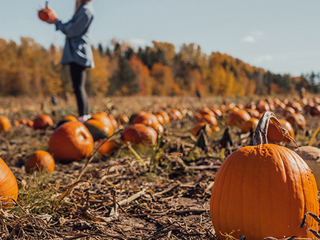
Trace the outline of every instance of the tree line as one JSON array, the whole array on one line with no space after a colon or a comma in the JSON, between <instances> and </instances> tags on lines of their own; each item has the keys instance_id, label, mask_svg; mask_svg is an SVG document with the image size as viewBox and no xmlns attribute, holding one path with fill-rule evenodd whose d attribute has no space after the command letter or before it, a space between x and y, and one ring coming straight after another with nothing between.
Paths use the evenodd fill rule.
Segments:
<instances>
[{"instance_id":1,"label":"tree line","mask_svg":"<svg viewBox=\"0 0 320 240\"><path fill-rule=\"evenodd\" d=\"M303 87L312 93L318 92L318 85L320 78L320 73L310 73L295 77L288 74L276 74L251 65L229 55L218 52L213 52L209 55L203 53L200 46L193 43L183 44L177 52L172 43L152 41L153 46L148 46L135 50L126 42L119 42L112 40L111 47L103 47L101 43L96 47L92 46L95 63L95 68L88 71L87 91L90 96L122 96L137 95L148 96L152 95L167 96L187 95L192 96L197 94L203 96L241 96L295 94ZM0 96L22 96L39 97L65 94L67 92L72 92L72 84L70 79L68 66L63 66L59 63L62 55L62 48L52 44L48 50L31 38L21 37L19 44L11 40L0 39Z\"/></svg>"}]
</instances>

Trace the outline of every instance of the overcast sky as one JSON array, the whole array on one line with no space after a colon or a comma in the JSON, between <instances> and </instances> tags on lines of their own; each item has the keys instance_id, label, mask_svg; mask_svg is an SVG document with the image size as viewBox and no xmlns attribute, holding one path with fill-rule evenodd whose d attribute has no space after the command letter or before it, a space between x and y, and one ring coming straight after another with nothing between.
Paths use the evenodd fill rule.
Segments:
<instances>
[{"instance_id":1,"label":"overcast sky","mask_svg":"<svg viewBox=\"0 0 320 240\"><path fill-rule=\"evenodd\" d=\"M177 52L183 43L194 43L201 46L202 51L207 54L214 52L226 53L252 65L281 74L288 73L294 76L313 71L320 72L320 0L269 0L265 1L255 0L93 0L96 14L92 27L91 36L92 42L96 46L100 43L105 47L110 45L110 40L114 38L120 41L129 41L136 45L151 45L151 40L174 43ZM37 10L44 6L45 0L1 0L0 7L0 38L15 40L18 44L20 36L31 37L37 42L47 48L50 44L63 45L65 37L60 32L56 32L53 26L40 21L37 17ZM63 22L70 19L74 10L75 0L52 0L48 3L56 12L58 16Z\"/></svg>"}]
</instances>

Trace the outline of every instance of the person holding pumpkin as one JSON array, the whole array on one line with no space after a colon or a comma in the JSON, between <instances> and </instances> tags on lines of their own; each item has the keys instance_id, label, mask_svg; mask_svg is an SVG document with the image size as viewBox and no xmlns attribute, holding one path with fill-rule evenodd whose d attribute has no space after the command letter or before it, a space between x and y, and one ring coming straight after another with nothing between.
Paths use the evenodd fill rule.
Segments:
<instances>
[{"instance_id":1,"label":"person holding pumpkin","mask_svg":"<svg viewBox=\"0 0 320 240\"><path fill-rule=\"evenodd\" d=\"M47 6L43 10L47 12L46 16L43 20L50 24L55 24L57 30L59 30L66 35L66 39L62 57L61 64L65 65L69 65L71 78L72 80L74 92L76 96L78 109L79 119L80 122L84 122L91 117L89 114L88 97L85 89L86 73L86 68L94 68L94 62L89 35L89 31L94 15L94 9L91 0L76 0L75 12L70 21L63 23L58 19L54 11Z\"/></svg>"}]
</instances>

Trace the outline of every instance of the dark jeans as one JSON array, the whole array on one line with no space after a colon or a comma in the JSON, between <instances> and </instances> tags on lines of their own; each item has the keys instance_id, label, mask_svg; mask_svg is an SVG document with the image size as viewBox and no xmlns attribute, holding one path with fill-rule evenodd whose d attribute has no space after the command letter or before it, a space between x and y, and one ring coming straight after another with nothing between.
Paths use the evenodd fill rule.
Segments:
<instances>
[{"instance_id":1,"label":"dark jeans","mask_svg":"<svg viewBox=\"0 0 320 240\"><path fill-rule=\"evenodd\" d=\"M72 80L74 92L76 96L77 103L79 116L87 115L89 110L88 109L88 97L85 89L86 73L86 67L81 66L76 63L73 62L69 64L70 68L70 72Z\"/></svg>"}]
</instances>

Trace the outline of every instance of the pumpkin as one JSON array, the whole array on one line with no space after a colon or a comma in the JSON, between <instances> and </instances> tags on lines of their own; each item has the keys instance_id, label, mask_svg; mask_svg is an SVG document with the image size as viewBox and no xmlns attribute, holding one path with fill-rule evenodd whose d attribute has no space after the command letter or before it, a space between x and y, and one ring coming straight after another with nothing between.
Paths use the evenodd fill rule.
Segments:
<instances>
[{"instance_id":1,"label":"pumpkin","mask_svg":"<svg viewBox=\"0 0 320 240\"><path fill-rule=\"evenodd\" d=\"M152 144L156 144L157 140L157 133L155 129L142 123L137 123L127 126L123 131L121 137L124 142L125 143L129 142L136 145L141 144L147 144L151 145Z\"/></svg>"},{"instance_id":2,"label":"pumpkin","mask_svg":"<svg viewBox=\"0 0 320 240\"><path fill-rule=\"evenodd\" d=\"M117 129L118 127L118 123L114 116L113 115L109 113L107 116L108 116L112 124L114 129Z\"/></svg>"},{"instance_id":3,"label":"pumpkin","mask_svg":"<svg viewBox=\"0 0 320 240\"><path fill-rule=\"evenodd\" d=\"M120 146L119 145L115 140L111 139L108 140L102 144L102 143L99 144L99 148L100 147L98 151L101 154L105 156L109 156L113 154L116 150L118 150Z\"/></svg>"},{"instance_id":4,"label":"pumpkin","mask_svg":"<svg viewBox=\"0 0 320 240\"><path fill-rule=\"evenodd\" d=\"M33 124L33 128L36 129L44 129L48 127L48 126L52 126L53 125L53 121L51 117L50 116L46 114L43 114L39 116L34 119Z\"/></svg>"},{"instance_id":5,"label":"pumpkin","mask_svg":"<svg viewBox=\"0 0 320 240\"><path fill-rule=\"evenodd\" d=\"M36 170L44 171L53 172L55 167L55 162L51 154L45 151L41 150L38 150L33 153L33 154L29 156L25 164L25 167L26 173L31 173Z\"/></svg>"},{"instance_id":6,"label":"pumpkin","mask_svg":"<svg viewBox=\"0 0 320 240\"><path fill-rule=\"evenodd\" d=\"M205 115L209 114L210 115L215 116L214 112L208 108L206 107L202 108L201 107L198 111L201 115Z\"/></svg>"},{"instance_id":7,"label":"pumpkin","mask_svg":"<svg viewBox=\"0 0 320 240\"><path fill-rule=\"evenodd\" d=\"M110 132L109 133L110 137L114 132L114 126L111 119L109 117L107 113L101 111L97 113L93 115L92 115L90 119L94 119L100 121L104 125L108 127Z\"/></svg>"},{"instance_id":8,"label":"pumpkin","mask_svg":"<svg viewBox=\"0 0 320 240\"><path fill-rule=\"evenodd\" d=\"M200 129L204 128L205 130L209 135L213 133L213 131L210 127L209 124L208 124L206 122L202 122L198 123L195 127L192 128L191 133L195 138L199 133ZM217 130L218 131L221 129Z\"/></svg>"},{"instance_id":9,"label":"pumpkin","mask_svg":"<svg viewBox=\"0 0 320 240\"><path fill-rule=\"evenodd\" d=\"M160 114L163 118L164 119L164 123L169 123L170 122L170 118L169 114L165 111L164 110L160 110L155 114Z\"/></svg>"},{"instance_id":10,"label":"pumpkin","mask_svg":"<svg viewBox=\"0 0 320 240\"><path fill-rule=\"evenodd\" d=\"M121 116L118 116L117 120L120 125L123 125L129 123L129 118L128 117L124 115L119 115Z\"/></svg>"},{"instance_id":11,"label":"pumpkin","mask_svg":"<svg viewBox=\"0 0 320 240\"><path fill-rule=\"evenodd\" d=\"M0 158L0 196L3 197L5 196L13 198L15 200L17 200L18 196L18 187L16 179L14 175L11 170L4 161ZM0 201L7 202L13 201L12 200L8 198L4 198L0 200Z\"/></svg>"},{"instance_id":12,"label":"pumpkin","mask_svg":"<svg viewBox=\"0 0 320 240\"><path fill-rule=\"evenodd\" d=\"M72 115L66 115L66 117L65 115L63 119L69 121L78 121L76 117Z\"/></svg>"},{"instance_id":13,"label":"pumpkin","mask_svg":"<svg viewBox=\"0 0 320 240\"><path fill-rule=\"evenodd\" d=\"M158 121L160 124L164 124L165 122L163 116L161 114L158 113L154 115L156 116Z\"/></svg>"},{"instance_id":14,"label":"pumpkin","mask_svg":"<svg viewBox=\"0 0 320 240\"><path fill-rule=\"evenodd\" d=\"M182 115L180 111L176 109L171 109L170 115L171 119L175 121L175 120L182 119Z\"/></svg>"},{"instance_id":15,"label":"pumpkin","mask_svg":"<svg viewBox=\"0 0 320 240\"><path fill-rule=\"evenodd\" d=\"M238 110L233 111L228 115L227 120L227 125L230 126L236 126L241 127L243 123L243 122L247 121L251 118L247 111L242 109L238 109Z\"/></svg>"},{"instance_id":16,"label":"pumpkin","mask_svg":"<svg viewBox=\"0 0 320 240\"><path fill-rule=\"evenodd\" d=\"M254 118L250 118L250 119L244 122L243 123L241 127L241 132L244 133L248 133L252 128L254 132L254 130L255 130L258 124L259 120L260 119Z\"/></svg>"},{"instance_id":17,"label":"pumpkin","mask_svg":"<svg viewBox=\"0 0 320 240\"><path fill-rule=\"evenodd\" d=\"M82 159L90 156L93 150L93 138L89 131L85 126L85 125L77 121L69 121L57 128L50 137L49 142L49 150L50 152L56 160L67 163L73 161L79 161Z\"/></svg>"},{"instance_id":18,"label":"pumpkin","mask_svg":"<svg viewBox=\"0 0 320 240\"><path fill-rule=\"evenodd\" d=\"M298 130L299 129L304 129L306 125L306 120L304 116L300 113L295 113L293 114L292 114L288 117L286 119L292 126L296 126Z\"/></svg>"},{"instance_id":19,"label":"pumpkin","mask_svg":"<svg viewBox=\"0 0 320 240\"><path fill-rule=\"evenodd\" d=\"M9 130L12 126L9 119L5 116L1 116L0 119L0 132L8 132Z\"/></svg>"},{"instance_id":20,"label":"pumpkin","mask_svg":"<svg viewBox=\"0 0 320 240\"><path fill-rule=\"evenodd\" d=\"M309 109L310 112L310 115L313 116L319 116L320 114L320 105L318 105L310 107L310 111Z\"/></svg>"},{"instance_id":21,"label":"pumpkin","mask_svg":"<svg viewBox=\"0 0 320 240\"><path fill-rule=\"evenodd\" d=\"M260 101L256 104L256 109L260 112L258 113L263 113L270 110L270 108L269 104L265 101L262 100Z\"/></svg>"},{"instance_id":22,"label":"pumpkin","mask_svg":"<svg viewBox=\"0 0 320 240\"><path fill-rule=\"evenodd\" d=\"M272 144L268 144L266 133L270 119L274 122L287 138L290 138L281 127L274 114L270 112L266 112L260 120L255 132L254 141L254 146L248 146L240 148L228 156L222 164L217 173L213 187L210 202L210 207L211 219L216 233L219 239L224 239L223 234L234 232L233 236L237 239L242 235L249 239L263 239L267 237L273 237L279 239L293 236L310 238L313 237L312 233L306 230L310 228L318 232L318 222L312 218L307 218L304 227L299 227L306 213L311 212L318 216L319 212L318 195L316 181L309 167L300 156L290 149L279 145Z\"/></svg>"},{"instance_id":23,"label":"pumpkin","mask_svg":"<svg viewBox=\"0 0 320 240\"><path fill-rule=\"evenodd\" d=\"M212 108L211 110L215 115L216 116L221 117L222 115L222 111L218 108Z\"/></svg>"},{"instance_id":24,"label":"pumpkin","mask_svg":"<svg viewBox=\"0 0 320 240\"><path fill-rule=\"evenodd\" d=\"M287 117L291 115L292 114L296 113L295 109L289 106L287 106L284 110L283 108L282 115L283 117Z\"/></svg>"},{"instance_id":25,"label":"pumpkin","mask_svg":"<svg viewBox=\"0 0 320 240\"><path fill-rule=\"evenodd\" d=\"M216 126L217 125L217 121L214 115L206 114L201 114L197 117L199 118L196 117L198 121L200 122L204 122L208 123L212 128L212 126Z\"/></svg>"},{"instance_id":26,"label":"pumpkin","mask_svg":"<svg viewBox=\"0 0 320 240\"><path fill-rule=\"evenodd\" d=\"M289 139L285 137L278 131L277 127L274 123L270 122L269 127L267 133L268 140L273 143L286 142L290 142L290 139ZM293 138L294 136L294 131L292 126L289 122L284 119L279 119L280 124L288 131L289 135Z\"/></svg>"},{"instance_id":27,"label":"pumpkin","mask_svg":"<svg viewBox=\"0 0 320 240\"><path fill-rule=\"evenodd\" d=\"M246 108L245 110L247 111L252 118L260 118L260 112L259 114L258 110L254 109L250 109Z\"/></svg>"},{"instance_id":28,"label":"pumpkin","mask_svg":"<svg viewBox=\"0 0 320 240\"><path fill-rule=\"evenodd\" d=\"M312 171L315 177L318 189L319 191L320 189L320 149L316 147L310 146L303 146L294 150L297 154L303 158L308 165Z\"/></svg>"},{"instance_id":29,"label":"pumpkin","mask_svg":"<svg viewBox=\"0 0 320 240\"><path fill-rule=\"evenodd\" d=\"M91 134L94 140L95 141L111 136L111 133L113 133L113 126L111 127L108 125L103 124L102 122L95 119L88 119L84 124L87 128Z\"/></svg>"},{"instance_id":30,"label":"pumpkin","mask_svg":"<svg viewBox=\"0 0 320 240\"><path fill-rule=\"evenodd\" d=\"M46 7L41 9L38 11L38 15L39 19L46 22L50 19L56 19L56 16L53 10L49 8L48 9L48 4L46 4Z\"/></svg>"}]
</instances>

